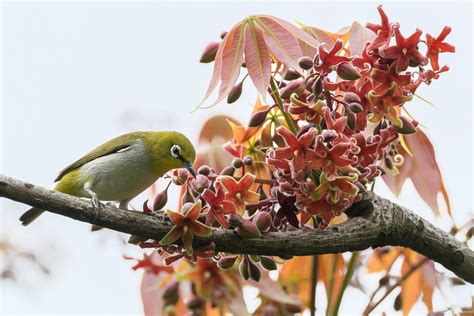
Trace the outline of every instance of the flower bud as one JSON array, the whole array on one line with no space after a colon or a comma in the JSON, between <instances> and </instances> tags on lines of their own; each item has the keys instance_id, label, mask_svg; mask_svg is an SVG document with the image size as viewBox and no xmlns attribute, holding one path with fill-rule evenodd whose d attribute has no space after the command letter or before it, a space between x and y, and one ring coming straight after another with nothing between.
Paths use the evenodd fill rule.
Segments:
<instances>
[{"instance_id":1,"label":"flower bud","mask_svg":"<svg viewBox=\"0 0 474 316\"><path fill-rule=\"evenodd\" d=\"M363 111L363 108L361 104L356 102L353 102L348 105L350 111L352 111L354 113L359 113Z\"/></svg>"},{"instance_id":2,"label":"flower bud","mask_svg":"<svg viewBox=\"0 0 474 316\"><path fill-rule=\"evenodd\" d=\"M232 166L236 169L238 169L242 167L244 163L243 163L242 159L238 158L236 158L232 160Z\"/></svg>"},{"instance_id":3,"label":"flower bud","mask_svg":"<svg viewBox=\"0 0 474 316\"><path fill-rule=\"evenodd\" d=\"M199 297L195 295L194 295L186 301L186 305L188 309L193 310L197 310L201 309L204 304L204 300Z\"/></svg>"},{"instance_id":4,"label":"flower bud","mask_svg":"<svg viewBox=\"0 0 474 316\"><path fill-rule=\"evenodd\" d=\"M220 35L220 38L223 39L224 39L228 32L227 31L223 31Z\"/></svg>"},{"instance_id":5,"label":"flower bud","mask_svg":"<svg viewBox=\"0 0 474 316\"><path fill-rule=\"evenodd\" d=\"M353 112L347 111L346 113L347 121L347 125L350 129L354 130L356 125L356 116Z\"/></svg>"},{"instance_id":6,"label":"flower bud","mask_svg":"<svg viewBox=\"0 0 474 316\"><path fill-rule=\"evenodd\" d=\"M359 96L355 93L351 92L347 92L344 96L343 100L347 103L353 103L351 102L361 103L361 100Z\"/></svg>"},{"instance_id":7,"label":"flower bud","mask_svg":"<svg viewBox=\"0 0 474 316\"><path fill-rule=\"evenodd\" d=\"M249 123L249 127L257 127L264 123L268 113L268 110L263 110L255 113L251 118Z\"/></svg>"},{"instance_id":8,"label":"flower bud","mask_svg":"<svg viewBox=\"0 0 474 316\"><path fill-rule=\"evenodd\" d=\"M259 230L256 225L251 222L250 220L244 219L243 220L240 226L236 228L236 232L242 237L248 239L256 238L261 237L261 234Z\"/></svg>"},{"instance_id":9,"label":"flower bud","mask_svg":"<svg viewBox=\"0 0 474 316\"><path fill-rule=\"evenodd\" d=\"M153 206L153 210L156 211L161 210L166 204L168 200L168 197L167 192L169 187L169 183L165 190L162 191L157 194L154 199Z\"/></svg>"},{"instance_id":10,"label":"flower bud","mask_svg":"<svg viewBox=\"0 0 474 316\"><path fill-rule=\"evenodd\" d=\"M221 269L226 270L231 269L234 265L238 257L239 256L225 256L227 257L223 257L217 262L217 266Z\"/></svg>"},{"instance_id":11,"label":"flower bud","mask_svg":"<svg viewBox=\"0 0 474 316\"><path fill-rule=\"evenodd\" d=\"M202 175L197 175L197 176L191 183L192 187L196 192L201 193L207 188L210 186L210 181L206 176Z\"/></svg>"},{"instance_id":12,"label":"flower bud","mask_svg":"<svg viewBox=\"0 0 474 316\"><path fill-rule=\"evenodd\" d=\"M249 261L246 255L240 263L239 267L239 271L241 276L244 280L248 280L250 275L249 274L249 268L248 263Z\"/></svg>"},{"instance_id":13,"label":"flower bud","mask_svg":"<svg viewBox=\"0 0 474 316\"><path fill-rule=\"evenodd\" d=\"M384 159L385 164L388 169L392 170L394 166L393 163L392 159L390 157L386 156Z\"/></svg>"},{"instance_id":14,"label":"flower bud","mask_svg":"<svg viewBox=\"0 0 474 316\"><path fill-rule=\"evenodd\" d=\"M394 310L397 311L401 310L402 306L402 301L401 292L395 299L393 305Z\"/></svg>"},{"instance_id":15,"label":"flower bud","mask_svg":"<svg viewBox=\"0 0 474 316\"><path fill-rule=\"evenodd\" d=\"M277 270L277 266L275 262L272 258L264 256L262 256L261 259L261 264L265 269L270 271L275 270Z\"/></svg>"},{"instance_id":16,"label":"flower bud","mask_svg":"<svg viewBox=\"0 0 474 316\"><path fill-rule=\"evenodd\" d=\"M189 188L188 188L183 196L181 201L183 205L187 203L192 203L194 202L194 198L193 197L189 191Z\"/></svg>"},{"instance_id":17,"label":"flower bud","mask_svg":"<svg viewBox=\"0 0 474 316\"><path fill-rule=\"evenodd\" d=\"M187 182L188 178L188 172L186 169L182 168L175 170L174 171L171 178L174 184L179 185L177 186L182 185Z\"/></svg>"},{"instance_id":18,"label":"flower bud","mask_svg":"<svg viewBox=\"0 0 474 316\"><path fill-rule=\"evenodd\" d=\"M288 80L289 81L294 80L301 77L299 73L296 71L292 69L288 69L288 70L284 76L284 80Z\"/></svg>"},{"instance_id":19,"label":"flower bud","mask_svg":"<svg viewBox=\"0 0 474 316\"><path fill-rule=\"evenodd\" d=\"M337 75L342 79L345 80L356 80L360 78L361 76L358 70L351 63L347 62L341 62L335 67Z\"/></svg>"},{"instance_id":20,"label":"flower bud","mask_svg":"<svg viewBox=\"0 0 474 316\"><path fill-rule=\"evenodd\" d=\"M276 316L278 315L278 311L277 307L273 304L271 303L269 303L265 305L262 311L263 316Z\"/></svg>"},{"instance_id":21,"label":"flower bud","mask_svg":"<svg viewBox=\"0 0 474 316\"><path fill-rule=\"evenodd\" d=\"M336 131L332 130L323 130L322 134L323 140L323 142L330 142L337 138L338 137L338 133Z\"/></svg>"},{"instance_id":22,"label":"flower bud","mask_svg":"<svg viewBox=\"0 0 474 316\"><path fill-rule=\"evenodd\" d=\"M380 286L384 286L387 285L390 279L390 277L386 275L379 279L379 284Z\"/></svg>"},{"instance_id":23,"label":"flower bud","mask_svg":"<svg viewBox=\"0 0 474 316\"><path fill-rule=\"evenodd\" d=\"M284 306L286 310L287 311L292 314L296 314L301 313L303 309L301 305L295 304L285 304Z\"/></svg>"},{"instance_id":24,"label":"flower bud","mask_svg":"<svg viewBox=\"0 0 474 316\"><path fill-rule=\"evenodd\" d=\"M233 213L229 215L228 220L229 224L234 227L240 227L242 225L243 221L243 219L241 215L234 213Z\"/></svg>"},{"instance_id":25,"label":"flower bud","mask_svg":"<svg viewBox=\"0 0 474 316\"><path fill-rule=\"evenodd\" d=\"M261 279L261 272L259 268L255 263L250 260L248 260L248 265L249 277L253 280L257 282Z\"/></svg>"},{"instance_id":26,"label":"flower bud","mask_svg":"<svg viewBox=\"0 0 474 316\"><path fill-rule=\"evenodd\" d=\"M282 99L288 99L295 92L298 96L304 90L303 79L299 78L289 82L285 87L280 90L280 94Z\"/></svg>"},{"instance_id":27,"label":"flower bud","mask_svg":"<svg viewBox=\"0 0 474 316\"><path fill-rule=\"evenodd\" d=\"M164 301L165 305L175 305L177 302L179 298L179 289L178 291L179 283L176 281L172 281L166 285L163 291L162 297Z\"/></svg>"},{"instance_id":28,"label":"flower bud","mask_svg":"<svg viewBox=\"0 0 474 316\"><path fill-rule=\"evenodd\" d=\"M232 175L234 175L235 169L233 166L229 166L225 168L221 171L220 175L234 176Z\"/></svg>"},{"instance_id":29,"label":"flower bud","mask_svg":"<svg viewBox=\"0 0 474 316\"><path fill-rule=\"evenodd\" d=\"M306 84L305 87L308 91L312 91L312 88L315 81L316 81L317 77L310 77L310 78L306 80Z\"/></svg>"},{"instance_id":30,"label":"flower bud","mask_svg":"<svg viewBox=\"0 0 474 316\"><path fill-rule=\"evenodd\" d=\"M233 103L239 99L242 93L243 83L243 79L242 81L234 86L230 92L227 97L227 103L229 104Z\"/></svg>"},{"instance_id":31,"label":"flower bud","mask_svg":"<svg viewBox=\"0 0 474 316\"><path fill-rule=\"evenodd\" d=\"M402 123L402 125L401 127L394 125L395 131L401 134L412 134L416 132L416 127L418 124L418 122L416 121L409 121L406 117L402 116L399 117Z\"/></svg>"},{"instance_id":32,"label":"flower bud","mask_svg":"<svg viewBox=\"0 0 474 316\"><path fill-rule=\"evenodd\" d=\"M250 156L245 156L243 160L243 161L246 166L250 166L253 165L254 162L252 157Z\"/></svg>"},{"instance_id":33,"label":"flower bud","mask_svg":"<svg viewBox=\"0 0 474 316\"><path fill-rule=\"evenodd\" d=\"M208 176L211 174L211 168L208 166L206 165L204 165L198 168L197 173L201 175Z\"/></svg>"},{"instance_id":34,"label":"flower bud","mask_svg":"<svg viewBox=\"0 0 474 316\"><path fill-rule=\"evenodd\" d=\"M272 224L272 218L270 214L268 212L264 211L260 211L253 217L252 221L257 227L260 232L264 232L268 231Z\"/></svg>"},{"instance_id":35,"label":"flower bud","mask_svg":"<svg viewBox=\"0 0 474 316\"><path fill-rule=\"evenodd\" d=\"M308 70L312 68L313 66L313 62L312 58L311 58L307 56L302 56L298 61L298 66L304 70Z\"/></svg>"},{"instance_id":36,"label":"flower bud","mask_svg":"<svg viewBox=\"0 0 474 316\"><path fill-rule=\"evenodd\" d=\"M207 45L202 54L200 60L201 63L209 63L214 61L216 56L217 51L220 45L220 43L216 42L212 42Z\"/></svg>"},{"instance_id":37,"label":"flower bud","mask_svg":"<svg viewBox=\"0 0 474 316\"><path fill-rule=\"evenodd\" d=\"M311 90L315 98L318 98L322 92L324 87L323 86L323 79L320 75L314 82L313 86L312 86Z\"/></svg>"}]
</instances>

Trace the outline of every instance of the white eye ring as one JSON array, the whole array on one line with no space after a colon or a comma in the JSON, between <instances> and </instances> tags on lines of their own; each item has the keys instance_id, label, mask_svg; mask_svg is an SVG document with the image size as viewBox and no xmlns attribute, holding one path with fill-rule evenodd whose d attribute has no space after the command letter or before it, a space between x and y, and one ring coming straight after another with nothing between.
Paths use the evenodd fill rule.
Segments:
<instances>
[{"instance_id":1,"label":"white eye ring","mask_svg":"<svg viewBox=\"0 0 474 316\"><path fill-rule=\"evenodd\" d=\"M182 154L182 150L180 146L175 144L171 147L170 152L171 156L175 158L179 158Z\"/></svg>"}]
</instances>

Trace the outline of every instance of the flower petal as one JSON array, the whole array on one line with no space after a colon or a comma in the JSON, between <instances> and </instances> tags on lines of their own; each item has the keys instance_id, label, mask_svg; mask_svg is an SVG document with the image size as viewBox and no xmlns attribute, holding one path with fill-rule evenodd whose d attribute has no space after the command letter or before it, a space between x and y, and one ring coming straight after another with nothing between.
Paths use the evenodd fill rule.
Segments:
<instances>
[{"instance_id":1,"label":"flower petal","mask_svg":"<svg viewBox=\"0 0 474 316\"><path fill-rule=\"evenodd\" d=\"M160 245L168 245L174 242L181 236L182 232L182 227L178 226L174 226L160 241Z\"/></svg>"},{"instance_id":2,"label":"flower petal","mask_svg":"<svg viewBox=\"0 0 474 316\"><path fill-rule=\"evenodd\" d=\"M193 221L189 223L189 228L192 233L197 236L202 237L208 237L212 235L212 228L198 221Z\"/></svg>"},{"instance_id":3,"label":"flower petal","mask_svg":"<svg viewBox=\"0 0 474 316\"><path fill-rule=\"evenodd\" d=\"M183 214L170 210L166 210L167 214L171 221L176 225L182 225L184 220L184 218Z\"/></svg>"}]
</instances>

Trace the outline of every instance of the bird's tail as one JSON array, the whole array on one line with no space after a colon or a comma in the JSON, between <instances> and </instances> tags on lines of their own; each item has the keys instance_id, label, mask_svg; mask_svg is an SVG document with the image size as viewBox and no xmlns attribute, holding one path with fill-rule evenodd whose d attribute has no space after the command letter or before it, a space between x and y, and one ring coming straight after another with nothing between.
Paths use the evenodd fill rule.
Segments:
<instances>
[{"instance_id":1,"label":"bird's tail","mask_svg":"<svg viewBox=\"0 0 474 316\"><path fill-rule=\"evenodd\" d=\"M22 223L22 225L26 226L33 222L33 221L41 215L44 211L38 208L32 208L30 209L24 213L23 213L19 219Z\"/></svg>"}]
</instances>

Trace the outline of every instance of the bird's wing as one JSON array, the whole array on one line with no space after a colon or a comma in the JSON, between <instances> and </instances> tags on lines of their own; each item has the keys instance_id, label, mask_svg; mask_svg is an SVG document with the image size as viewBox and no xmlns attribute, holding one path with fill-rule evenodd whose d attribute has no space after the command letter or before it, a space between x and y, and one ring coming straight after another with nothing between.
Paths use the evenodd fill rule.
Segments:
<instances>
[{"instance_id":1,"label":"bird's wing","mask_svg":"<svg viewBox=\"0 0 474 316\"><path fill-rule=\"evenodd\" d=\"M113 139L101 145L78 160L61 170L59 174L54 181L55 182L61 180L63 176L72 171L84 165L85 164L98 158L125 150L133 144L133 142L140 138L141 135L138 135L138 133L130 133L119 138L119 137Z\"/></svg>"}]
</instances>

